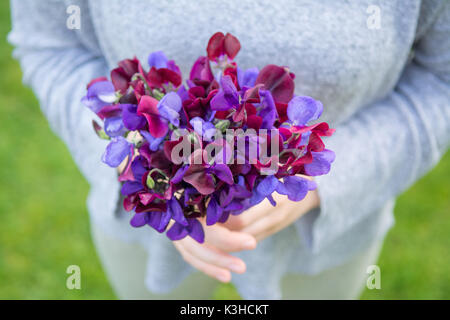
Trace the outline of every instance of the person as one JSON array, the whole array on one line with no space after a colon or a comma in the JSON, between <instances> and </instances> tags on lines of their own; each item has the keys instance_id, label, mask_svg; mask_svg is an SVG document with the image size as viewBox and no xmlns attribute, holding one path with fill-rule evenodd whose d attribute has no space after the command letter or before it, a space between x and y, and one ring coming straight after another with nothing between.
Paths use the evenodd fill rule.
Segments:
<instances>
[{"instance_id":1,"label":"person","mask_svg":"<svg viewBox=\"0 0 450 320\"><path fill-rule=\"evenodd\" d=\"M376 262L385 235L394 223L393 212L395 197L432 168L446 151L450 140L450 3L446 1L390 1L320 1L303 0L257 1L234 0L226 1L124 1L88 0L56 1L12 0L12 29L8 40L15 46L14 55L21 63L25 83L32 87L52 128L67 145L77 165L91 186L88 202L93 238L107 275L119 299L208 299L219 281L233 283L244 299L353 299L358 297L367 279L366 270ZM321 101L325 107L323 117L337 132L324 143L337 154L329 175L316 178L318 189L298 204L282 198L274 209L264 202L226 223L207 228L205 245L188 238L173 243L150 228L133 229L129 225L131 214L122 210L117 173L100 161L106 143L96 137L91 125L93 114L80 103L88 82L95 77L107 75L119 60L136 56L143 62L150 52L161 50L177 62L186 77L195 58L205 53L206 40L216 31L230 32L240 39L243 48L236 59L242 68L261 67L269 63L288 66L295 75L296 93L310 96Z\"/></svg>"}]
</instances>

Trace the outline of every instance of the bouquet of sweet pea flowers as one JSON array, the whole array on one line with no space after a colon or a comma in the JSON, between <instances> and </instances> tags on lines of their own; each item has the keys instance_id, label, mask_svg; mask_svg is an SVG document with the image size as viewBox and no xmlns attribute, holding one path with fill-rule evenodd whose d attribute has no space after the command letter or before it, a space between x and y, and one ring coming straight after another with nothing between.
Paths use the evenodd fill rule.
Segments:
<instances>
[{"instance_id":1,"label":"bouquet of sweet pea flowers","mask_svg":"<svg viewBox=\"0 0 450 320\"><path fill-rule=\"evenodd\" d=\"M205 219L207 225L225 222L230 215L238 215L267 198L275 206L272 195L275 191L293 201L300 201L317 185L307 177L327 174L335 157L333 151L325 149L321 136L331 136L334 131L326 122L317 122L323 110L322 103L310 97L294 95L294 75L287 67L268 65L260 70L256 68L240 69L234 60L241 47L237 37L219 32L211 37L207 46L207 56L200 56L192 66L188 80L183 84L179 67L162 52L151 53L148 58L149 70L145 70L137 58L124 60L111 73L111 82L104 77L92 80L87 87L87 94L81 101L96 114L102 123L92 122L97 135L110 141L101 160L109 166L124 168L117 179L123 183L121 191L124 196L123 207L135 213L130 222L133 227L149 226L175 240L189 236L201 243L204 239L204 231L199 219Z\"/></svg>"}]
</instances>

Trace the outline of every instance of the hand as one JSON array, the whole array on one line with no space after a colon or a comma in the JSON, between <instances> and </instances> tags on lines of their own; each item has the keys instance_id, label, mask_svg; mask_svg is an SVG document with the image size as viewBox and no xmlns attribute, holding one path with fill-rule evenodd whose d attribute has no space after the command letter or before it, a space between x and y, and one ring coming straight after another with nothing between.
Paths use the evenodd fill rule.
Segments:
<instances>
[{"instance_id":1,"label":"hand","mask_svg":"<svg viewBox=\"0 0 450 320\"><path fill-rule=\"evenodd\" d=\"M305 198L299 202L290 201L285 195L274 194L273 197L278 204L274 208L267 199L261 203L249 209L240 215L236 216L232 216L222 225L231 230L251 234L259 241L287 227L309 211L320 206L320 201L317 190L309 191Z\"/></svg>"},{"instance_id":2,"label":"hand","mask_svg":"<svg viewBox=\"0 0 450 320\"><path fill-rule=\"evenodd\" d=\"M209 276L215 278L220 281L225 283L231 281L231 273L230 271L241 274L245 272L246 266L242 260L229 254L228 252L235 252L245 250L251 250L255 248L257 244L256 239L252 236L243 232L237 231L232 231L219 224L211 226L206 226L204 219L201 220L205 233L205 241L202 245L189 237L173 242L176 248L180 253L185 261L190 264L195 268Z\"/></svg>"}]
</instances>

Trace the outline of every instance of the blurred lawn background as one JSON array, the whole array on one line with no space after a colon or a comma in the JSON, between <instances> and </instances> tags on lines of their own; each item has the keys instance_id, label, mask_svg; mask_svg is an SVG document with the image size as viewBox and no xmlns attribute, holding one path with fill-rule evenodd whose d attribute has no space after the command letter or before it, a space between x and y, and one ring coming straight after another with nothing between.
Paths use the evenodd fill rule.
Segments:
<instances>
[{"instance_id":1,"label":"blurred lawn background","mask_svg":"<svg viewBox=\"0 0 450 320\"><path fill-rule=\"evenodd\" d=\"M0 299L111 299L115 298L102 270L90 237L88 215L85 204L88 186L75 166L66 148L51 132L32 92L21 84L21 73L18 63L11 58L12 47L5 41L10 28L9 1L0 1L0 177ZM361 299L450 299L450 152L435 169L399 198L396 208L396 226L389 233L378 264L381 269L382 290L366 290ZM82 290L68 290L66 286L66 268L73 264L80 265L82 272ZM221 285L213 297L219 299L234 299L239 297L231 285Z\"/></svg>"}]
</instances>

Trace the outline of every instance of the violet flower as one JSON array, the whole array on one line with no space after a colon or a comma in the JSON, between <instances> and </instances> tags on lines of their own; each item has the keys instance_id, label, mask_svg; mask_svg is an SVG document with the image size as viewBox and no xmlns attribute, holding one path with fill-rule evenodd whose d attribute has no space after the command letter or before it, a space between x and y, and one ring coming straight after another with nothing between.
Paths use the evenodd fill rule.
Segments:
<instances>
[{"instance_id":1,"label":"violet flower","mask_svg":"<svg viewBox=\"0 0 450 320\"><path fill-rule=\"evenodd\" d=\"M177 222L175 222L173 226L168 230L166 234L168 238L174 241L182 239L187 236L191 237L195 240L200 243L204 243L204 232L201 223L195 218L187 218L188 225L185 226Z\"/></svg>"},{"instance_id":2,"label":"violet flower","mask_svg":"<svg viewBox=\"0 0 450 320\"><path fill-rule=\"evenodd\" d=\"M102 161L111 167L117 167L124 161L127 156L131 157L133 153L133 144L129 143L123 136L117 136L119 137L114 137L108 145L102 157Z\"/></svg>"},{"instance_id":3,"label":"violet flower","mask_svg":"<svg viewBox=\"0 0 450 320\"><path fill-rule=\"evenodd\" d=\"M239 95L237 89L229 75L220 77L220 89L217 93L211 100L210 104L212 110L218 110L222 111L227 110L238 107L240 102Z\"/></svg>"},{"instance_id":4,"label":"violet flower","mask_svg":"<svg viewBox=\"0 0 450 320\"><path fill-rule=\"evenodd\" d=\"M305 126L309 122L318 119L321 115L323 111L323 106L321 102L310 97L306 96L295 96L288 104L287 111L287 115L290 121L296 126Z\"/></svg>"},{"instance_id":5,"label":"violet flower","mask_svg":"<svg viewBox=\"0 0 450 320\"><path fill-rule=\"evenodd\" d=\"M87 91L87 95L82 98L81 102L95 113L97 113L104 107L112 104L116 100L115 91L113 84L109 81L99 81L95 82L92 82Z\"/></svg>"},{"instance_id":6,"label":"violet flower","mask_svg":"<svg viewBox=\"0 0 450 320\"><path fill-rule=\"evenodd\" d=\"M237 76L239 85L241 88L246 87L252 87L255 85L256 79L259 73L259 72L258 68L254 67L256 68L251 68L244 70L246 71L241 70L243 69L237 68Z\"/></svg>"}]
</instances>

